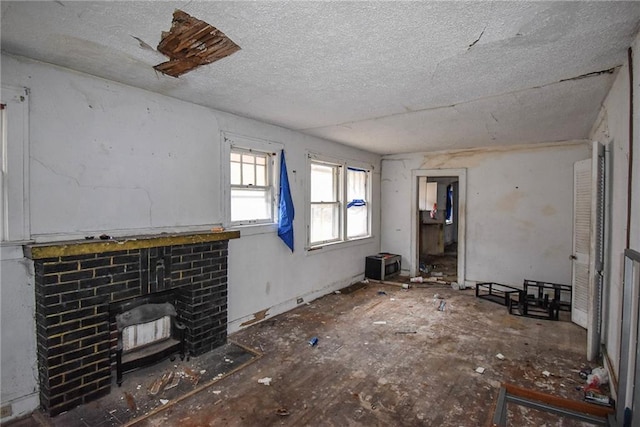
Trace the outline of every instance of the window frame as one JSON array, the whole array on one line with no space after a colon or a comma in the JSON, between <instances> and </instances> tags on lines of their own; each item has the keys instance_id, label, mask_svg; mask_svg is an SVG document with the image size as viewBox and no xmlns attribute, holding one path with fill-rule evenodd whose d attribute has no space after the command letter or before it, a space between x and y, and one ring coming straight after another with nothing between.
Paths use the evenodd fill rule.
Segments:
<instances>
[{"instance_id":1,"label":"window frame","mask_svg":"<svg viewBox=\"0 0 640 427\"><path fill-rule=\"evenodd\" d=\"M310 211L309 222L309 231L307 239L309 247L317 246L321 246L342 241L343 234L343 227L347 227L343 220L343 216L341 212L343 209L343 196L342 185L344 170L342 165L325 161L311 161L309 165L309 207ZM332 206L337 207L338 211L337 237L330 239L311 242L311 220L313 213L313 205L322 206ZM336 200L330 201L322 201L314 202L311 198L311 176L312 168L314 164L331 167L334 168L334 184L333 195Z\"/></svg>"},{"instance_id":2,"label":"window frame","mask_svg":"<svg viewBox=\"0 0 640 427\"><path fill-rule=\"evenodd\" d=\"M0 181L0 207L2 211L0 227L0 243L4 244L19 243L31 240L29 189L29 89L2 85L2 94L0 102L4 105L1 114L2 125L1 146L2 177Z\"/></svg>"},{"instance_id":3,"label":"window frame","mask_svg":"<svg viewBox=\"0 0 640 427\"><path fill-rule=\"evenodd\" d=\"M321 249L324 247L337 246L373 237L372 232L372 176L373 166L362 162L335 158L315 153L307 152L307 173L308 181L306 191L306 250L311 251ZM330 165L335 166L339 172L337 187L339 209L338 220L338 237L335 239L311 242L312 204L320 204L320 202L312 202L311 195L311 173L313 164ZM367 231L366 235L361 235L352 237L348 237L348 203L347 199L348 191L348 182L347 180L349 168L360 170L366 172L366 192L365 201L367 209L367 221L366 225Z\"/></svg>"},{"instance_id":4,"label":"window frame","mask_svg":"<svg viewBox=\"0 0 640 427\"><path fill-rule=\"evenodd\" d=\"M222 177L221 182L223 187L220 193L224 196L223 211L223 224L226 228L267 226L277 226L279 195L279 173L280 169L279 160L280 153L284 148L282 144L275 142L238 135L227 131L221 131L222 144L221 165ZM254 189L262 188L270 189L271 209L271 217L266 219L231 220L231 194L233 188ZM231 152L246 153L256 153L268 155L267 168L267 178L269 185L263 187L238 185L231 185Z\"/></svg>"},{"instance_id":5,"label":"window frame","mask_svg":"<svg viewBox=\"0 0 640 427\"><path fill-rule=\"evenodd\" d=\"M350 164L346 166L345 181L345 236L348 241L358 240L364 238L371 237L371 211L370 207L371 203L371 169L356 167ZM357 201L364 202L367 217L366 230L365 234L361 234L352 236L349 235L349 211L350 207L362 207L357 205L350 206L352 203ZM357 199L349 200L349 172L351 171L365 173L365 192L364 199Z\"/></svg>"}]
</instances>

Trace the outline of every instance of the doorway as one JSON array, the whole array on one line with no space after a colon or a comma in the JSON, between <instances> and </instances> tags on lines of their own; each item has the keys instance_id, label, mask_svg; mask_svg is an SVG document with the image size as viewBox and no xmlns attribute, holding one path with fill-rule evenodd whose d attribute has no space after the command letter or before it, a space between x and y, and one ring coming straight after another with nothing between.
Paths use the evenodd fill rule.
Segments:
<instances>
[{"instance_id":1,"label":"doorway","mask_svg":"<svg viewBox=\"0 0 640 427\"><path fill-rule=\"evenodd\" d=\"M420 273L439 278L449 282L457 282L457 252L458 232L457 228L458 220L458 191L459 183L457 177L418 177L418 209L419 213L418 238L418 257Z\"/></svg>"},{"instance_id":2,"label":"doorway","mask_svg":"<svg viewBox=\"0 0 640 427\"><path fill-rule=\"evenodd\" d=\"M414 276L423 274L442 278L447 281L466 284L465 267L465 227L466 169L440 169L436 170L413 170L411 254L410 274Z\"/></svg>"}]
</instances>

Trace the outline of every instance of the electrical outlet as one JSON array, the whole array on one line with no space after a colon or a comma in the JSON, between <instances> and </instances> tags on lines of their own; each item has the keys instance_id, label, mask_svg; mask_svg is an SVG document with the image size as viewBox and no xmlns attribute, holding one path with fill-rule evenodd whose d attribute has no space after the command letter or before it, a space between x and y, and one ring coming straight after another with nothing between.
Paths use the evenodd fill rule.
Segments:
<instances>
[{"instance_id":1,"label":"electrical outlet","mask_svg":"<svg viewBox=\"0 0 640 427\"><path fill-rule=\"evenodd\" d=\"M0 418L3 418L8 417L12 415L12 407L9 403L9 405L5 405L1 407L0 408Z\"/></svg>"},{"instance_id":2,"label":"electrical outlet","mask_svg":"<svg viewBox=\"0 0 640 427\"><path fill-rule=\"evenodd\" d=\"M297 300L297 304L302 304L304 301L302 297L298 297Z\"/></svg>"}]
</instances>

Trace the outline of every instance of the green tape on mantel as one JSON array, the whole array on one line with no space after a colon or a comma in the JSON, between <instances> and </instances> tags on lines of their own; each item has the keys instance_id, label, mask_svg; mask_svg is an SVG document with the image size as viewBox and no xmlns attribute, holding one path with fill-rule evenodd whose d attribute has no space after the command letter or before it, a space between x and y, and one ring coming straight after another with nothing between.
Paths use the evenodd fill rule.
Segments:
<instances>
[{"instance_id":1,"label":"green tape on mantel","mask_svg":"<svg viewBox=\"0 0 640 427\"><path fill-rule=\"evenodd\" d=\"M25 246L25 257L32 259L38 259L119 251L157 247L202 243L240 238L240 231L233 231L190 233L180 233L149 236L139 236L116 238L108 240L78 240L61 242L32 244Z\"/></svg>"}]
</instances>

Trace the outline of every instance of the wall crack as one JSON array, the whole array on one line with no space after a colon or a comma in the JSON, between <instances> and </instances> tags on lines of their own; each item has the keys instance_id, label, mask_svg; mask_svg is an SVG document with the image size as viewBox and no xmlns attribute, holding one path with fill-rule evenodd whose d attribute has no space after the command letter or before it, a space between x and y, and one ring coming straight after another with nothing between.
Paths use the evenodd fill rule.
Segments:
<instances>
[{"instance_id":1,"label":"wall crack","mask_svg":"<svg viewBox=\"0 0 640 427\"><path fill-rule=\"evenodd\" d=\"M485 32L486 29L486 25L476 40L474 41L468 46L467 51L468 51L479 42Z\"/></svg>"}]
</instances>

